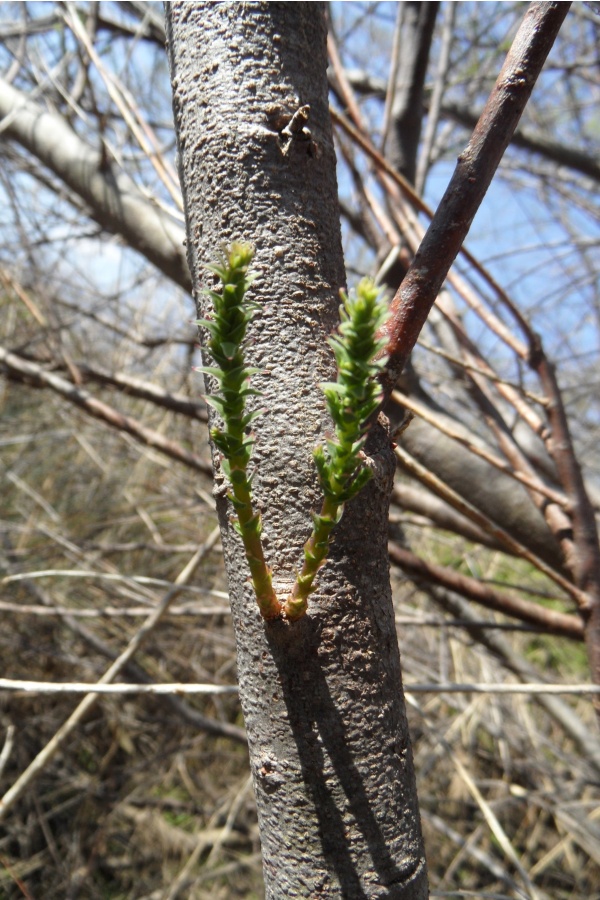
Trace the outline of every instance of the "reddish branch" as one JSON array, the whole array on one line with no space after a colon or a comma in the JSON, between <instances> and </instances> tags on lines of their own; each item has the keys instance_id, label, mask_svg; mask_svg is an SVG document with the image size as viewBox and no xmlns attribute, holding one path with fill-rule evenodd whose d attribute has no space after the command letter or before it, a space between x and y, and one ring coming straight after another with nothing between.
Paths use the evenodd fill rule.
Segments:
<instances>
[{"instance_id":1,"label":"reddish branch","mask_svg":"<svg viewBox=\"0 0 600 900\"><path fill-rule=\"evenodd\" d=\"M571 502L574 547L573 574L576 586L584 593L587 602L579 606L585 625L585 636L592 677L596 683L600 683L600 545L594 510L586 490L581 470L574 449L566 414L554 368L545 355L540 339L532 334L530 365L536 371L545 392L550 401L546 410L551 428L551 438L548 446L555 463L560 481ZM596 709L600 717L600 703L596 702Z\"/></svg>"},{"instance_id":2,"label":"reddish branch","mask_svg":"<svg viewBox=\"0 0 600 900\"><path fill-rule=\"evenodd\" d=\"M405 278L392 303L392 315L385 329L388 339L389 360L385 388L390 392L402 371L453 262L459 251L517 125L550 50L571 4L566 2L533 2L529 7L493 89L467 147L459 157L455 172Z\"/></svg>"},{"instance_id":3,"label":"reddish branch","mask_svg":"<svg viewBox=\"0 0 600 900\"><path fill-rule=\"evenodd\" d=\"M389 358L385 389L390 394L403 369L450 268L458 253L508 144L559 29L570 7L570 3L531 3L469 144L459 158L455 172L403 282L392 303L392 314L386 327ZM570 501L573 526L572 572L585 628L585 637L593 680L600 683L600 545L593 507L587 494L569 430L567 418L553 367L543 352L541 343L521 317L516 316L529 341L531 366L537 373L549 401L547 412L551 430L550 450L556 465L561 484Z\"/></svg>"},{"instance_id":4,"label":"reddish branch","mask_svg":"<svg viewBox=\"0 0 600 900\"><path fill-rule=\"evenodd\" d=\"M545 632L559 635L580 641L584 640L584 628L579 618L542 607L538 604L493 589L475 579L443 566L428 563L408 550L395 543L389 543L388 547L391 561L402 568L410 577L433 583L452 591L485 607L541 628Z\"/></svg>"}]
</instances>

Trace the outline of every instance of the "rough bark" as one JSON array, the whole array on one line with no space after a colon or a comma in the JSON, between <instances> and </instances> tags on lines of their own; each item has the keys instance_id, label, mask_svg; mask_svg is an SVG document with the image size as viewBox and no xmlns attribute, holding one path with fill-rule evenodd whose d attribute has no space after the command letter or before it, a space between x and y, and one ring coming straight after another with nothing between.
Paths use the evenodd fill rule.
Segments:
<instances>
[{"instance_id":1,"label":"rough bark","mask_svg":"<svg viewBox=\"0 0 600 900\"><path fill-rule=\"evenodd\" d=\"M255 381L267 412L256 424L254 493L263 518L266 555L279 588L290 587L319 497L311 453L328 426L318 383L332 377L332 357L325 340L337 322L338 290L344 283L334 154L327 103L324 7L319 3L216 4L180 2L167 4L167 30L188 233L188 256L195 290L207 280L201 263L212 260L219 245L235 239L251 240L256 246L256 267L262 276L252 292L261 308L250 329L248 363L262 369ZM387 549L387 510L394 466L387 437L378 426L370 450L379 463L380 477L347 509L308 614L296 624L262 621L248 583L245 559L222 495L219 504L236 639L241 700L248 734L262 843L267 898L426 898L426 876L389 581ZM290 116L303 104L309 104L311 137L286 142L280 133Z\"/></svg>"}]
</instances>

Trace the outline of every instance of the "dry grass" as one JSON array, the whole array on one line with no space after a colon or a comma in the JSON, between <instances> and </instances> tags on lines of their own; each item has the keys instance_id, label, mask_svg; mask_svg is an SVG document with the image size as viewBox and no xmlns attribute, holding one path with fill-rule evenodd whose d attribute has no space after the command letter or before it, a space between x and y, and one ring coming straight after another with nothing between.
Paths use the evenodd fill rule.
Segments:
<instances>
[{"instance_id":1,"label":"dry grass","mask_svg":"<svg viewBox=\"0 0 600 900\"><path fill-rule=\"evenodd\" d=\"M169 698L102 696L56 757L45 768L4 822L0 834L0 898L99 898L260 898L262 894L258 831L243 742L199 728L198 713L218 727L243 726L236 696L188 696L173 706ZM432 884L439 896L503 896L581 900L600 895L600 775L542 697L407 694ZM8 573L83 569L99 577L72 578L53 575L6 583L1 599L12 604L73 610L151 610L167 588L135 582L138 574L172 582L215 525L209 483L83 418L76 420L59 403L10 385L5 405L2 470L4 567ZM394 573L398 617L441 619L447 624L398 626L406 682L503 682L515 678L515 659L553 680L587 680L580 647L528 633L485 631L494 647L481 644L480 630L454 626L438 604L444 598L416 588ZM97 681L143 620L138 614L84 617L5 611L0 648L4 676L57 681ZM134 660L155 681L235 683L234 641L228 614L201 610L223 609L224 574L218 547L206 557L191 589L183 594ZM13 743L1 774L4 793L73 711L76 698L4 693L0 695L2 736L14 729ZM504 558L408 527L409 540L443 561L466 559L497 578L525 577L523 570L507 572ZM598 741L591 706L587 699L558 700ZM198 453L207 452L201 425L188 438ZM173 422L154 413L153 427L171 431ZM117 572L129 577L120 581L100 578ZM471 617L481 622L485 614L470 608Z\"/></svg>"}]
</instances>

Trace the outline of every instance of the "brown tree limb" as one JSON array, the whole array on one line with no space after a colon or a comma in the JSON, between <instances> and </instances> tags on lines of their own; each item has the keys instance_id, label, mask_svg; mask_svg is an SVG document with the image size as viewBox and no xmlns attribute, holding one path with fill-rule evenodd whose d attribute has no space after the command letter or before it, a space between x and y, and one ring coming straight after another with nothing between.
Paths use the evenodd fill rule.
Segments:
<instances>
[{"instance_id":1,"label":"brown tree limb","mask_svg":"<svg viewBox=\"0 0 600 900\"><path fill-rule=\"evenodd\" d=\"M513 134L540 72L571 4L563 2L538 2L530 4L490 96L468 145L459 157L457 167L410 268L391 305L391 318L383 329L388 341L389 358L384 387L388 396L402 371L453 262L459 251Z\"/></svg>"},{"instance_id":2,"label":"brown tree limb","mask_svg":"<svg viewBox=\"0 0 600 900\"><path fill-rule=\"evenodd\" d=\"M560 390L554 368L545 354L541 340L505 293L498 287L497 296L515 320L523 335L528 346L527 361L538 377L547 400L545 406L549 428L538 419L533 421L530 413L525 411L523 401L509 387L498 385L499 391L520 410L522 416L543 440L554 463L563 492L568 497L571 529L565 527L564 517L549 505L543 506L542 510L550 528L561 545L565 563L569 566L577 592L577 600L586 628L586 642L592 677L595 682L600 683L600 545L593 504L590 500L576 455ZM481 356L447 308L443 308L462 346L481 364ZM595 704L600 716L600 704Z\"/></svg>"},{"instance_id":3,"label":"brown tree limb","mask_svg":"<svg viewBox=\"0 0 600 900\"><path fill-rule=\"evenodd\" d=\"M441 586L483 606L519 620L540 627L545 632L580 641L584 641L584 630L581 620L576 616L558 612L529 601L496 590L473 578L446 567L426 562L415 554L391 541L388 546L391 561L402 568L408 575Z\"/></svg>"},{"instance_id":4,"label":"brown tree limb","mask_svg":"<svg viewBox=\"0 0 600 900\"><path fill-rule=\"evenodd\" d=\"M531 349L531 366L537 373L546 394L550 398L547 413L551 428L551 438L549 448L555 463L561 483L571 501L574 545L574 579L577 586L585 594L586 602L580 607L585 622L586 642L592 677L596 683L600 683L600 549L598 531L593 507L588 496L583 477L574 449L567 418L554 367L547 358L542 347L541 339L537 338ZM600 703L596 702L596 710L600 718Z\"/></svg>"},{"instance_id":5,"label":"brown tree limb","mask_svg":"<svg viewBox=\"0 0 600 900\"><path fill-rule=\"evenodd\" d=\"M415 208L429 217L433 218L433 212L412 186L409 181L396 170L374 146L368 137L360 130L351 124L345 116L337 111L334 107L330 106L329 110L333 122L342 128L345 133L376 163L377 167L385 173L401 190Z\"/></svg>"},{"instance_id":6,"label":"brown tree limb","mask_svg":"<svg viewBox=\"0 0 600 900\"><path fill-rule=\"evenodd\" d=\"M170 392L151 382L128 375L120 372L108 373L81 362L74 362L73 366L82 379L83 383L87 381L105 385L113 388L124 394L150 402L162 408L202 422L206 424L208 420L206 404L200 401L194 401L183 395Z\"/></svg>"},{"instance_id":7,"label":"brown tree limb","mask_svg":"<svg viewBox=\"0 0 600 900\"><path fill-rule=\"evenodd\" d=\"M169 457L211 477L213 473L211 464L158 432L143 425L133 418L123 414L107 404L95 398L91 394L59 376L46 370L37 364L25 360L15 354L0 347L0 364L4 366L12 377L35 386L49 388L88 414L115 429L129 434L142 444L158 450Z\"/></svg>"}]
</instances>

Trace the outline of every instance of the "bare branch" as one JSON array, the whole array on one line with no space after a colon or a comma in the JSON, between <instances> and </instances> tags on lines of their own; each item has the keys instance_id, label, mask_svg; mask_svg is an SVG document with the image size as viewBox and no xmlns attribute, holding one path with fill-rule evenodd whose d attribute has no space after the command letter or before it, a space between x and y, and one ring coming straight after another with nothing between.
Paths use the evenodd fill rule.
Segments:
<instances>
[{"instance_id":1,"label":"bare branch","mask_svg":"<svg viewBox=\"0 0 600 900\"><path fill-rule=\"evenodd\" d=\"M422 579L455 592L481 605L528 623L538 626L548 633L556 634L580 641L584 641L584 630L581 620L576 616L560 613L514 596L495 590L475 579L448 568L427 562L408 550L391 541L388 547L391 561L399 566L411 577Z\"/></svg>"},{"instance_id":2,"label":"bare branch","mask_svg":"<svg viewBox=\"0 0 600 900\"><path fill-rule=\"evenodd\" d=\"M36 157L88 204L92 217L109 232L122 235L129 245L137 250L173 281L187 291L191 291L191 283L184 250L185 230L147 199L128 175L106 166L101 153L93 150L74 132L63 118L44 109L0 78L0 133L16 141Z\"/></svg>"},{"instance_id":3,"label":"bare branch","mask_svg":"<svg viewBox=\"0 0 600 900\"><path fill-rule=\"evenodd\" d=\"M0 678L0 690L40 694L78 694L107 695L153 695L162 696L171 694L200 695L236 694L240 691L237 685L225 685L174 683L136 684L123 683L101 684L42 682ZM600 694L600 686L592 684L568 684L526 683L522 684L468 683L415 683L405 682L406 692L418 693L542 694L557 695L589 695Z\"/></svg>"},{"instance_id":4,"label":"bare branch","mask_svg":"<svg viewBox=\"0 0 600 900\"><path fill-rule=\"evenodd\" d=\"M404 367L435 300L467 234L474 216L484 197L569 8L571 3L539 2L530 5L493 90L467 147L460 157L456 169L412 264L391 306L391 317L384 329L388 342L389 361L384 385L388 396Z\"/></svg>"},{"instance_id":5,"label":"bare branch","mask_svg":"<svg viewBox=\"0 0 600 900\"><path fill-rule=\"evenodd\" d=\"M0 347L0 361L12 375L40 387L49 388L93 417L100 420L119 431L128 433L141 443L158 450L171 458L212 477L212 465L154 430L143 425L131 417L123 414L57 375Z\"/></svg>"},{"instance_id":6,"label":"bare branch","mask_svg":"<svg viewBox=\"0 0 600 900\"><path fill-rule=\"evenodd\" d=\"M519 125L511 140L511 145L518 147L529 152L537 154L557 164L568 168L600 183L600 165L596 158L572 146L565 145L538 134L534 134L527 128ZM469 109L456 103L443 102L441 109L441 113L468 128L473 128L477 123L479 117Z\"/></svg>"},{"instance_id":7,"label":"bare branch","mask_svg":"<svg viewBox=\"0 0 600 900\"><path fill-rule=\"evenodd\" d=\"M193 575L203 559L220 537L220 532L218 526L213 531L206 542L199 548L180 573L174 585L166 594L144 623L133 636L124 650L101 678L99 684L109 684L133 657L143 642L154 629L172 602L179 594L182 586L186 584ZM100 695L88 693L67 720L48 743L38 754L0 801L0 820L4 819L26 790L53 758L67 738L79 724L83 718L95 704Z\"/></svg>"}]
</instances>

